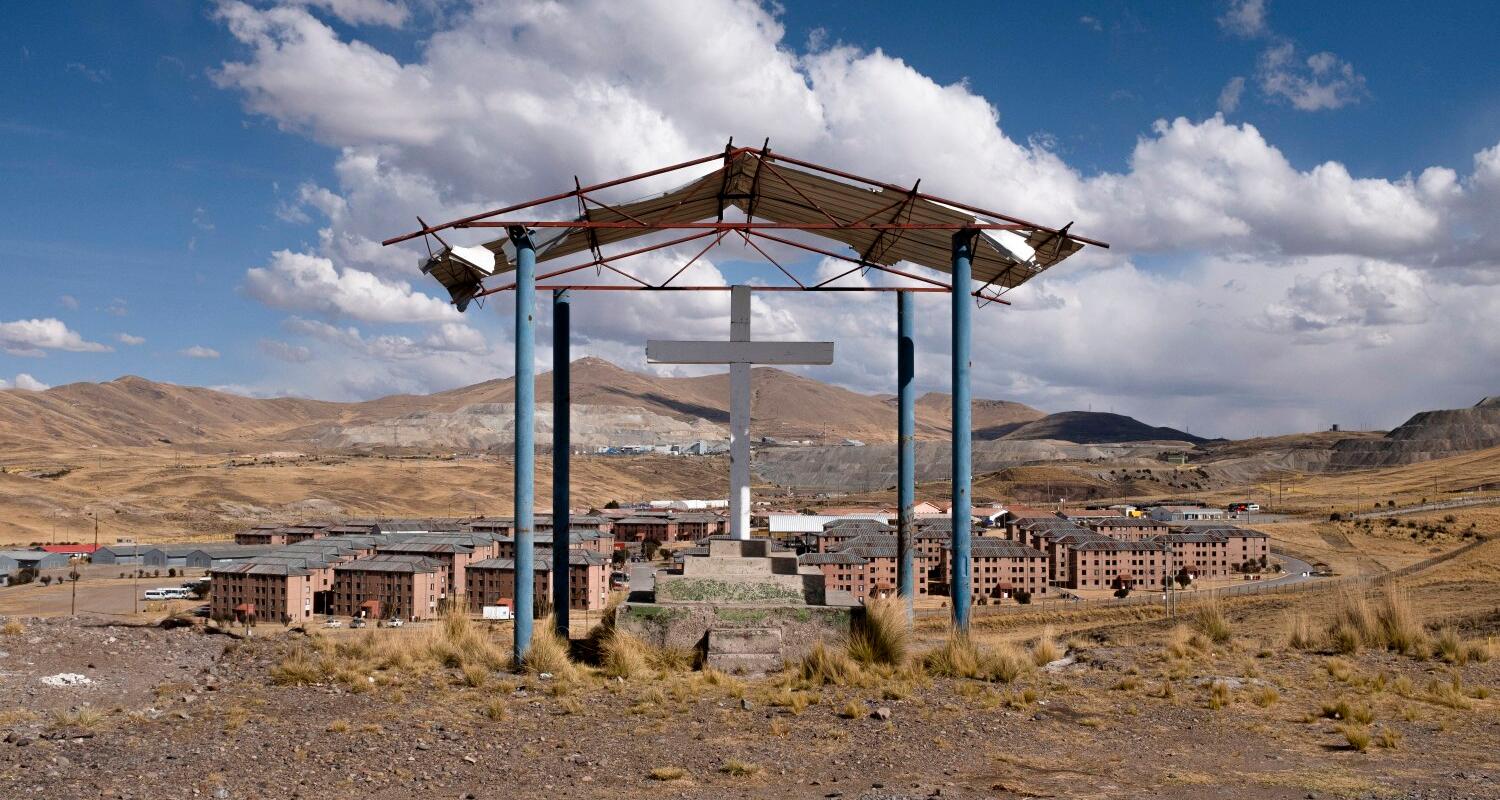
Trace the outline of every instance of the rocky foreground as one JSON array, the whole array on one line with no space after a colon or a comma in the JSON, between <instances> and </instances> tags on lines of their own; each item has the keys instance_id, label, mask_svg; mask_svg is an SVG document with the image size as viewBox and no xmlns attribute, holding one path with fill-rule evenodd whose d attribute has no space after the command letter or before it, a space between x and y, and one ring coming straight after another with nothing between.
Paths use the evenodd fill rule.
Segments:
<instances>
[{"instance_id":1,"label":"rocky foreground","mask_svg":"<svg viewBox=\"0 0 1500 800\"><path fill-rule=\"evenodd\" d=\"M624 667L628 678L589 668L541 676L494 671L478 655L435 642L441 631L344 632L340 638L284 634L242 640L185 629L128 628L81 622L7 624L0 638L0 681L9 704L0 713L0 798L131 798L847 797L1500 798L1500 703L1488 693L1500 680L1500 667L1479 644L1466 644L1452 664L1435 645L1420 659L1374 648L1337 656L1310 645L1295 650L1236 621L1233 634L1129 625L1089 639L1004 650L972 670L936 659L901 670L838 664L759 680L681 671L670 665Z\"/></svg>"}]
</instances>

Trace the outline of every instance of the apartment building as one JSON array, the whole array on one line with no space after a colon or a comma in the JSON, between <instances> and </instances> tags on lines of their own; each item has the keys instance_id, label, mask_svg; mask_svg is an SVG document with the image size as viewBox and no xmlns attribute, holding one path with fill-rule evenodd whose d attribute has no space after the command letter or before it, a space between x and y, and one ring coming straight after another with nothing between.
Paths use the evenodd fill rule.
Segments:
<instances>
[{"instance_id":1,"label":"apartment building","mask_svg":"<svg viewBox=\"0 0 1500 800\"><path fill-rule=\"evenodd\" d=\"M334 565L335 578L332 599L332 613L341 616L362 616L373 619L394 618L417 620L436 618L441 613L441 600L448 593L447 569L440 563L420 555L404 554L378 554Z\"/></svg>"}]
</instances>

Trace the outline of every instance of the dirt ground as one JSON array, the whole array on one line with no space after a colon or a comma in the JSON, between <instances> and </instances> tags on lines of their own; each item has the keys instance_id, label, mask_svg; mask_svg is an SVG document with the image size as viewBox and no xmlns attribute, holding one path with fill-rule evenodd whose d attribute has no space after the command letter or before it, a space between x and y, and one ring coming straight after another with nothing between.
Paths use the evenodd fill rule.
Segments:
<instances>
[{"instance_id":1,"label":"dirt ground","mask_svg":"<svg viewBox=\"0 0 1500 800\"><path fill-rule=\"evenodd\" d=\"M369 669L304 685L276 685L271 675L290 653L319 644L298 632L240 640L191 628L171 631L87 621L27 622L0 635L0 683L9 704L0 713L0 797L486 798L490 797L1105 798L1500 798L1500 697L1500 657L1458 665L1368 648L1352 655L1290 648L1283 632L1292 613L1327 618L1333 595L1250 598L1228 608L1228 641L1182 645L1195 618L1061 620L1066 657L1006 681L873 673L840 685L807 685L790 676L707 679L703 673L664 671L617 681L592 670L570 681L489 671ZM1454 624L1474 644L1500 633L1500 592L1467 567L1423 577L1436 595L1467 589L1475 604L1422 607L1432 630ZM1373 718L1364 726L1377 740L1364 753L1353 748L1323 708L1342 699ZM418 648L430 631L339 632L346 646L362 636L402 636L401 647ZM981 635L1027 643L1039 629L1012 622L1012 628ZM66 671L86 675L87 685L51 687L40 680Z\"/></svg>"}]
</instances>

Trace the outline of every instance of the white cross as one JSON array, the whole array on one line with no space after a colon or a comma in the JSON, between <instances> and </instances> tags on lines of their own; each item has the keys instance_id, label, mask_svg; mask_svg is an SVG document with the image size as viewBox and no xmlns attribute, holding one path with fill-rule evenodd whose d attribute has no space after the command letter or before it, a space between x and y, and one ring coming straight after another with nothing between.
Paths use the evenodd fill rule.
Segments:
<instances>
[{"instance_id":1,"label":"white cross","mask_svg":"<svg viewBox=\"0 0 1500 800\"><path fill-rule=\"evenodd\" d=\"M730 364L730 509L731 533L734 539L749 539L750 493L750 468L751 364L812 364L827 365L833 362L834 342L792 342L776 341L754 342L750 339L751 289L748 285L731 286L731 320L729 341L688 341L650 340L647 344L647 362L662 364Z\"/></svg>"}]
</instances>

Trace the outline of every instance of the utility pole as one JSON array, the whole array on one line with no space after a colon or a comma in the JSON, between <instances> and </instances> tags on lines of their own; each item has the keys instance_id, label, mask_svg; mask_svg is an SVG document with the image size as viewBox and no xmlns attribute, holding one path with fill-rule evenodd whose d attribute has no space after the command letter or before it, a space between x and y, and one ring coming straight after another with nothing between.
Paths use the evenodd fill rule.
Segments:
<instances>
[{"instance_id":1,"label":"utility pole","mask_svg":"<svg viewBox=\"0 0 1500 800\"><path fill-rule=\"evenodd\" d=\"M76 555L69 559L70 567L69 577L72 584L70 607L70 616L76 617L76 598L77 584L80 577L78 570L78 564L80 557Z\"/></svg>"}]
</instances>

